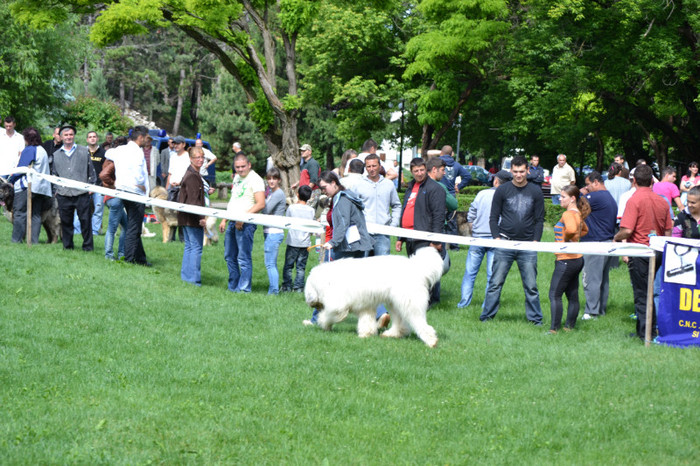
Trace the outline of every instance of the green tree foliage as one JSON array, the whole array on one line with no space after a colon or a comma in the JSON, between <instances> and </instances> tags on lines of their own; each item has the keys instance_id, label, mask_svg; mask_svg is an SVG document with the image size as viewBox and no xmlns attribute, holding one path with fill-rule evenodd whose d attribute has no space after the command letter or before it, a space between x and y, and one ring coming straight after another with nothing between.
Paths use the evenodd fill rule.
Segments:
<instances>
[{"instance_id":1,"label":"green tree foliage","mask_svg":"<svg viewBox=\"0 0 700 466\"><path fill-rule=\"evenodd\" d=\"M66 17L64 21L52 29L38 31L25 24L20 24L9 8L7 2L0 2L0 15L3 19L3 39L0 43L0 116L13 115L17 119L19 128L39 124L40 120L45 121L56 117L55 110L60 108L66 97L75 71L78 65L75 56L65 51L80 47L78 43L87 42L87 37L77 25L73 17Z\"/></svg>"},{"instance_id":2,"label":"green tree foliage","mask_svg":"<svg viewBox=\"0 0 700 466\"><path fill-rule=\"evenodd\" d=\"M317 105L331 111L335 121L337 136L346 146L358 148L369 136L380 140L389 134L388 128L389 116L401 99L404 89L400 81L403 68L400 58L410 24L405 5L400 1L389 1L381 3L323 1L319 8L319 13L311 25L309 32L300 38L301 70L303 77L303 97L306 105Z\"/></svg>"},{"instance_id":3,"label":"green tree foliage","mask_svg":"<svg viewBox=\"0 0 700 466\"><path fill-rule=\"evenodd\" d=\"M299 144L297 138L298 109L289 105L290 100L284 97L297 95L296 42L301 28L308 23L315 13L318 2L309 0L280 0L276 2L244 0L236 1L195 0L184 2L168 2L161 0L133 0L129 2L72 0L57 1L47 5L39 0L23 0L14 2L14 7L28 21L39 24L53 24L65 17L70 12L88 12L102 7L90 36L98 45L109 45L127 35L144 34L149 30L147 26L158 27L174 25L216 56L222 65L243 87L248 103L255 103L258 110L254 115L269 115L260 108L265 102L274 116L274 123L265 128L263 135L269 152L282 172L282 185L287 186L298 179ZM285 79L285 86L278 78L277 52L284 56L279 72Z\"/></svg>"},{"instance_id":4,"label":"green tree foliage","mask_svg":"<svg viewBox=\"0 0 700 466\"><path fill-rule=\"evenodd\" d=\"M65 106L64 122L74 124L77 128L93 130L99 132L110 131L119 134L126 134L129 127L134 124L126 117L122 116L120 108L115 103L102 101L96 98L90 97L81 97L70 103Z\"/></svg>"},{"instance_id":5,"label":"green tree foliage","mask_svg":"<svg viewBox=\"0 0 700 466\"><path fill-rule=\"evenodd\" d=\"M700 148L700 116L698 112L698 79L700 68L697 53L700 3L695 0L684 2L659 2L647 0L625 0L616 2L568 1L551 2L536 0L527 3L527 7L515 12L519 19L511 52L511 89L515 98L519 131L530 133L551 149L558 145L571 151L584 150L591 138L596 140L599 165L606 147L622 147L631 161L645 154L641 141L651 148L661 164L665 164L669 148L673 148L677 160L691 160Z\"/></svg>"},{"instance_id":6,"label":"green tree foliage","mask_svg":"<svg viewBox=\"0 0 700 466\"><path fill-rule=\"evenodd\" d=\"M472 1L450 0L423 0L416 6L421 15L419 32L407 42L405 56L407 63L404 79L409 80L407 96L410 103L414 104L417 119L422 127L422 151L436 148L441 139L453 126L463 107L493 71L489 68L491 56L504 40L510 28L507 4L504 0L476 0Z\"/></svg>"},{"instance_id":7,"label":"green tree foliage","mask_svg":"<svg viewBox=\"0 0 700 466\"><path fill-rule=\"evenodd\" d=\"M217 166L218 170L231 168L233 154L231 146L233 142L237 141L241 143L243 151L248 155L255 170L259 173L264 173L268 155L265 143L263 138L250 117L251 109L245 105L245 96L241 87L230 74L221 69L216 81L212 88L211 93L203 97L200 110L200 128L203 138L209 141L215 154L219 159Z\"/></svg>"}]
</instances>

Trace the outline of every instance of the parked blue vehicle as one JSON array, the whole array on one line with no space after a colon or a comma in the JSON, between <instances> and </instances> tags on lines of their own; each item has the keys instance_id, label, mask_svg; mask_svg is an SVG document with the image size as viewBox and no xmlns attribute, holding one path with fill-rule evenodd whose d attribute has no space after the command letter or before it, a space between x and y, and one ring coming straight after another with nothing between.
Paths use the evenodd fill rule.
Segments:
<instances>
[{"instance_id":1,"label":"parked blue vehicle","mask_svg":"<svg viewBox=\"0 0 700 466\"><path fill-rule=\"evenodd\" d=\"M170 138L165 130L151 129L148 134L153 138L152 145L158 152L167 147L167 143ZM216 182L216 163L215 163L208 167L208 174L205 178L208 183L212 186L214 186ZM197 138L201 139L201 135L198 132L196 138L185 138L188 147L193 147ZM208 141L202 140L204 147L213 152ZM160 178L160 166L157 167L157 174Z\"/></svg>"}]
</instances>

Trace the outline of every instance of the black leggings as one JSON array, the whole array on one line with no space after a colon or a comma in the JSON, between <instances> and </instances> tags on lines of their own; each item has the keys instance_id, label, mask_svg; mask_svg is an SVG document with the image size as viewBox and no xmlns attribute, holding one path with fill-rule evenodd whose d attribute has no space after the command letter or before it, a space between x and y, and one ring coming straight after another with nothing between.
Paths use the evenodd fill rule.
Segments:
<instances>
[{"instance_id":1,"label":"black leggings","mask_svg":"<svg viewBox=\"0 0 700 466\"><path fill-rule=\"evenodd\" d=\"M556 260L549 293L551 312L551 330L556 330L560 329L563 310L562 295L566 294L568 302L567 316L566 320L565 327L574 329L579 312L580 305L578 297L579 275L583 267L583 258L566 260Z\"/></svg>"}]
</instances>

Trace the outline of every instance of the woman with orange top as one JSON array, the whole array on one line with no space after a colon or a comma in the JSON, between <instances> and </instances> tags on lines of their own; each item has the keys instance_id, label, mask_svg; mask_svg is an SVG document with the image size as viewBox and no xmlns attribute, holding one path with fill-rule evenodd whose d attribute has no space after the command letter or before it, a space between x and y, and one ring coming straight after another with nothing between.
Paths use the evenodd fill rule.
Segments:
<instances>
[{"instance_id":1,"label":"woman with orange top","mask_svg":"<svg viewBox=\"0 0 700 466\"><path fill-rule=\"evenodd\" d=\"M564 330L570 330L574 328L579 312L578 286L579 276L583 266L583 258L581 254L557 253L555 266L550 286L551 325L549 333L556 334L561 325L563 310L562 295L566 294L568 302L567 315ZM578 242L580 238L589 232L584 220L590 212L590 206L585 198L581 196L578 188L571 184L561 189L561 207L567 208L561 218L554 227L555 242Z\"/></svg>"}]
</instances>

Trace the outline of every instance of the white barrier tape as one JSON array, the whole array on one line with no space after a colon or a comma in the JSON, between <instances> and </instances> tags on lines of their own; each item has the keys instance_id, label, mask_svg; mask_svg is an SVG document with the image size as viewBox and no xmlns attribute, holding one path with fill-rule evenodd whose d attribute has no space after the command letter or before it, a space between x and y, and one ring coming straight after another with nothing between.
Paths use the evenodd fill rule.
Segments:
<instances>
[{"instance_id":1,"label":"white barrier tape","mask_svg":"<svg viewBox=\"0 0 700 466\"><path fill-rule=\"evenodd\" d=\"M418 231L383 225L368 223L367 228L370 233L442 243L457 244L515 250L524 250L540 252L614 256L651 257L655 250L662 251L666 241L671 240L696 247L700 247L700 240L683 239L658 236L651 238L651 247L632 243L595 242L575 243L558 243L499 240L451 235ZM13 170L14 173L32 173L49 181L54 184L90 192L94 192L131 201L194 214L284 229L293 229L321 235L325 233L324 226L318 222L289 217L273 216L261 214L234 214L226 210L196 206L152 198L124 191L120 191L67 179L39 173L26 167L20 167Z\"/></svg>"}]
</instances>

